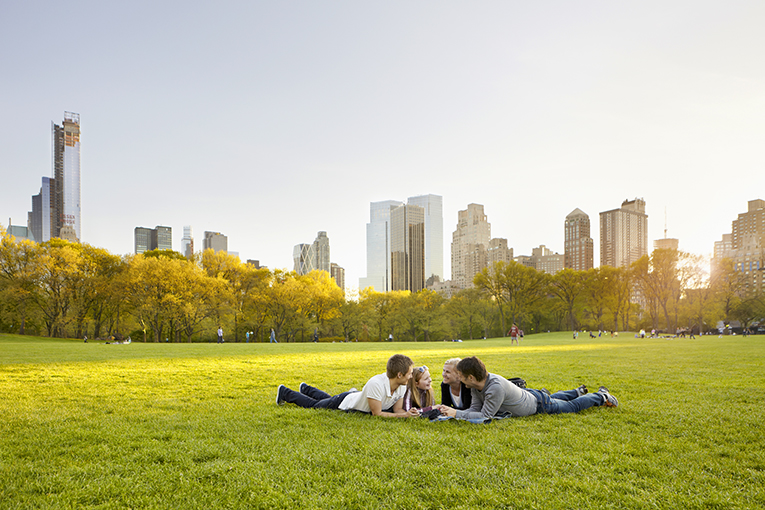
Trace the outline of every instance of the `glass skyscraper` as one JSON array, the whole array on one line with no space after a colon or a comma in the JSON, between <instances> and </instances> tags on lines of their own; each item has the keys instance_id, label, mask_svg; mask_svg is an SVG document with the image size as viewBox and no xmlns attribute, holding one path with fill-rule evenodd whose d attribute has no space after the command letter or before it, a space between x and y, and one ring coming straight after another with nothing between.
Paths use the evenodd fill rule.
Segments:
<instances>
[{"instance_id":1,"label":"glass skyscraper","mask_svg":"<svg viewBox=\"0 0 765 510\"><path fill-rule=\"evenodd\" d=\"M438 195L428 194L408 198L407 203L411 205L421 206L424 210L424 234L425 280L435 275L442 281L444 278L444 271L443 252L444 248L443 231L443 197Z\"/></svg>"},{"instance_id":2,"label":"glass skyscraper","mask_svg":"<svg viewBox=\"0 0 765 510\"><path fill-rule=\"evenodd\" d=\"M359 280L359 289L372 287L379 292L386 292L391 290L390 260L391 256L390 241L390 224L391 210L404 204L402 202L391 200L370 203L370 221L367 225L367 276Z\"/></svg>"},{"instance_id":3,"label":"glass skyscraper","mask_svg":"<svg viewBox=\"0 0 765 510\"><path fill-rule=\"evenodd\" d=\"M80 147L80 117L78 113L65 112L62 125L52 124L52 141L54 185L55 222L53 228L53 237L70 238L74 236L78 242L81 238L81 186Z\"/></svg>"}]
</instances>

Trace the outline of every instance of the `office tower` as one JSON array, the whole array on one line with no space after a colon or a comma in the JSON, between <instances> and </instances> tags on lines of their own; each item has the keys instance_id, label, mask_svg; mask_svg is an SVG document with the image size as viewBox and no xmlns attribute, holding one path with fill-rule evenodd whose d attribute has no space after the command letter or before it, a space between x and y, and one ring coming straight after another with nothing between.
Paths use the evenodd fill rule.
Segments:
<instances>
[{"instance_id":1,"label":"office tower","mask_svg":"<svg viewBox=\"0 0 765 510\"><path fill-rule=\"evenodd\" d=\"M537 248L533 248L532 253L533 267L539 271L551 274L555 274L564 269L564 255L552 252L545 245L541 245Z\"/></svg>"},{"instance_id":2,"label":"office tower","mask_svg":"<svg viewBox=\"0 0 765 510\"><path fill-rule=\"evenodd\" d=\"M594 243L590 233L590 220L588 215L577 208L565 218L564 263L565 268L570 268L579 271L588 270L593 268L594 260Z\"/></svg>"},{"instance_id":3,"label":"office tower","mask_svg":"<svg viewBox=\"0 0 765 510\"><path fill-rule=\"evenodd\" d=\"M172 250L172 228L167 226L157 226L152 231L151 237L152 241L152 249L167 250Z\"/></svg>"},{"instance_id":4,"label":"office tower","mask_svg":"<svg viewBox=\"0 0 765 510\"><path fill-rule=\"evenodd\" d=\"M315 260L314 265L315 269L330 272L331 267L330 256L330 249L328 236L326 231L319 231L313 244Z\"/></svg>"},{"instance_id":5,"label":"office tower","mask_svg":"<svg viewBox=\"0 0 765 510\"><path fill-rule=\"evenodd\" d=\"M648 253L647 246L647 216L645 212L645 202L641 199L623 202L621 208L600 213L600 266L627 267Z\"/></svg>"},{"instance_id":6,"label":"office tower","mask_svg":"<svg viewBox=\"0 0 765 510\"><path fill-rule=\"evenodd\" d=\"M53 230L56 223L56 217L55 198L54 194L55 188L55 179L48 177L42 177L42 185L38 194L32 197L32 210L28 216L28 225L31 229L34 237L37 242L45 242L59 235Z\"/></svg>"},{"instance_id":7,"label":"office tower","mask_svg":"<svg viewBox=\"0 0 765 510\"><path fill-rule=\"evenodd\" d=\"M399 206L391 211L390 222L391 270L391 290L408 290L412 292L417 292L425 288L425 258L424 254L425 238L425 212L423 207L408 204Z\"/></svg>"},{"instance_id":8,"label":"office tower","mask_svg":"<svg viewBox=\"0 0 765 510\"><path fill-rule=\"evenodd\" d=\"M314 269L313 262L315 258L313 254L313 244L300 243L302 244L295 245L293 249L293 270L299 275L303 275L307 274Z\"/></svg>"},{"instance_id":9,"label":"office tower","mask_svg":"<svg viewBox=\"0 0 765 510\"><path fill-rule=\"evenodd\" d=\"M484 206L479 204L469 204L466 210L458 211L458 224L452 236L451 255L452 279L459 289L472 288L474 276L485 267L488 261L488 255L487 250L490 244L491 234L491 227L484 212Z\"/></svg>"},{"instance_id":10,"label":"office tower","mask_svg":"<svg viewBox=\"0 0 765 510\"><path fill-rule=\"evenodd\" d=\"M186 258L191 259L194 253L194 244L192 228L191 226L184 226L184 233L183 237L181 241L181 252Z\"/></svg>"},{"instance_id":11,"label":"office tower","mask_svg":"<svg viewBox=\"0 0 765 510\"><path fill-rule=\"evenodd\" d=\"M204 231L203 250L211 249L215 252L223 251L224 252L228 252L227 238L228 237L218 232Z\"/></svg>"},{"instance_id":12,"label":"office tower","mask_svg":"<svg viewBox=\"0 0 765 510\"><path fill-rule=\"evenodd\" d=\"M425 272L426 280L434 275L444 279L443 249L443 197L438 195L428 194L408 198L406 202L410 205L415 205L423 208L425 216Z\"/></svg>"},{"instance_id":13,"label":"office tower","mask_svg":"<svg viewBox=\"0 0 765 510\"><path fill-rule=\"evenodd\" d=\"M153 229L142 227L136 227L134 230L134 246L136 254L157 249L162 250L172 250L172 228L165 226L157 226Z\"/></svg>"},{"instance_id":14,"label":"office tower","mask_svg":"<svg viewBox=\"0 0 765 510\"><path fill-rule=\"evenodd\" d=\"M366 231L367 235L367 276L359 279L359 289L370 287L379 292L386 292L391 290L391 283L390 262L391 258L390 237L390 226L391 210L404 204L402 202L391 200L370 203L370 221L367 225Z\"/></svg>"},{"instance_id":15,"label":"office tower","mask_svg":"<svg viewBox=\"0 0 765 510\"><path fill-rule=\"evenodd\" d=\"M508 247L508 243L507 239L501 238L491 238L487 252L487 266L490 267L497 262L503 262L506 264L513 260L513 249Z\"/></svg>"},{"instance_id":16,"label":"office tower","mask_svg":"<svg viewBox=\"0 0 765 510\"><path fill-rule=\"evenodd\" d=\"M293 250L293 255L294 271L301 275L305 275L314 270L321 270L329 273L331 269L329 240L326 231L319 231L315 241L311 244L306 244L302 243L295 246Z\"/></svg>"},{"instance_id":17,"label":"office tower","mask_svg":"<svg viewBox=\"0 0 765 510\"><path fill-rule=\"evenodd\" d=\"M331 263L330 274L340 289L344 291L345 287L345 269L337 264L335 263Z\"/></svg>"},{"instance_id":18,"label":"office tower","mask_svg":"<svg viewBox=\"0 0 765 510\"><path fill-rule=\"evenodd\" d=\"M65 112L62 125L52 124L52 140L54 187L54 196L53 201L55 209L53 231L53 236L77 241L81 238L81 189L80 146L80 117L78 113Z\"/></svg>"},{"instance_id":19,"label":"office tower","mask_svg":"<svg viewBox=\"0 0 765 510\"><path fill-rule=\"evenodd\" d=\"M670 249L679 250L679 240L674 238L665 238L659 239L654 241L654 249Z\"/></svg>"},{"instance_id":20,"label":"office tower","mask_svg":"<svg viewBox=\"0 0 765 510\"><path fill-rule=\"evenodd\" d=\"M152 229L144 227L136 227L134 230L134 246L135 254L140 254L151 250L151 237Z\"/></svg>"},{"instance_id":21,"label":"office tower","mask_svg":"<svg viewBox=\"0 0 765 510\"><path fill-rule=\"evenodd\" d=\"M765 200L749 200L747 212L739 214L737 219L732 222L731 245L729 256L733 262L735 270L744 275L744 295L751 295L762 292L764 287L763 282L765 275Z\"/></svg>"}]
</instances>

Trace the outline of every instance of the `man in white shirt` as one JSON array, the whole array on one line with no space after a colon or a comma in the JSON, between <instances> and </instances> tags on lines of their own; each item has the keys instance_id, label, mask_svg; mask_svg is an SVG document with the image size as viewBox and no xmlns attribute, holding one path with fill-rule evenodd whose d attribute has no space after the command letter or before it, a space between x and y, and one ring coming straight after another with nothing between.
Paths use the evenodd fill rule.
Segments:
<instances>
[{"instance_id":1,"label":"man in white shirt","mask_svg":"<svg viewBox=\"0 0 765 510\"><path fill-rule=\"evenodd\" d=\"M420 416L417 410L404 411L402 399L406 391L407 382L412 378L413 362L408 356L397 354L389 358L386 369L386 373L376 375L368 381L360 392L354 389L334 396L302 382L298 391L292 390L281 384L278 388L276 400L277 404L292 403L305 408L313 408L336 409L347 411L357 411L383 417L401 417Z\"/></svg>"}]
</instances>

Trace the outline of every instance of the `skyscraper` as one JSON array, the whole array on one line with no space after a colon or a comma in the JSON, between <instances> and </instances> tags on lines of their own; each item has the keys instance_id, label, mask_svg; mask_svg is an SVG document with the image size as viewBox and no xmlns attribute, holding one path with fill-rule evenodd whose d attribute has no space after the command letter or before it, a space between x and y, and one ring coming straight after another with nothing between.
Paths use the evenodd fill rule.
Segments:
<instances>
[{"instance_id":1,"label":"skyscraper","mask_svg":"<svg viewBox=\"0 0 765 510\"><path fill-rule=\"evenodd\" d=\"M326 231L319 231L313 244L299 244L294 247L293 254L294 271L301 275L305 275L314 270L320 270L330 272L331 268L329 240Z\"/></svg>"},{"instance_id":2,"label":"skyscraper","mask_svg":"<svg viewBox=\"0 0 765 510\"><path fill-rule=\"evenodd\" d=\"M224 235L218 232L205 231L203 241L203 250L211 249L215 252L223 251L224 252L228 252L227 236Z\"/></svg>"},{"instance_id":3,"label":"skyscraper","mask_svg":"<svg viewBox=\"0 0 765 510\"><path fill-rule=\"evenodd\" d=\"M53 237L75 238L78 242L81 238L81 179L80 156L80 117L78 113L65 112L62 125L52 124L52 140L54 187L55 221L53 228Z\"/></svg>"},{"instance_id":4,"label":"skyscraper","mask_svg":"<svg viewBox=\"0 0 765 510\"><path fill-rule=\"evenodd\" d=\"M472 288L475 275L488 265L488 249L491 238L491 227L484 212L484 206L479 204L469 204L466 210L458 211L458 224L452 236L451 255L452 279L459 289Z\"/></svg>"},{"instance_id":5,"label":"skyscraper","mask_svg":"<svg viewBox=\"0 0 765 510\"><path fill-rule=\"evenodd\" d=\"M181 241L181 252L186 258L191 259L194 253L194 244L192 228L191 226L184 226L184 233L183 237Z\"/></svg>"},{"instance_id":6,"label":"skyscraper","mask_svg":"<svg viewBox=\"0 0 765 510\"><path fill-rule=\"evenodd\" d=\"M391 284L390 261L391 257L390 238L390 226L391 210L402 205L402 202L391 200L370 203L370 221L367 225L367 276L359 279L359 289L370 287L379 292L386 292L391 290Z\"/></svg>"},{"instance_id":7,"label":"skyscraper","mask_svg":"<svg viewBox=\"0 0 765 510\"><path fill-rule=\"evenodd\" d=\"M408 198L406 203L422 207L424 211L425 252L425 274L426 280L434 275L444 279L443 247L443 197L438 195L428 194Z\"/></svg>"},{"instance_id":8,"label":"skyscraper","mask_svg":"<svg viewBox=\"0 0 765 510\"><path fill-rule=\"evenodd\" d=\"M38 194L32 197L32 210L28 216L28 226L32 230L34 238L38 242L46 242L58 235L54 231L56 212L54 196L55 180L49 177L42 177L42 185Z\"/></svg>"},{"instance_id":9,"label":"skyscraper","mask_svg":"<svg viewBox=\"0 0 765 510\"><path fill-rule=\"evenodd\" d=\"M647 216L645 212L645 201L637 198L631 201L625 200L620 208L600 213L600 266L627 267L648 253L647 246Z\"/></svg>"},{"instance_id":10,"label":"skyscraper","mask_svg":"<svg viewBox=\"0 0 765 510\"><path fill-rule=\"evenodd\" d=\"M164 250L172 250L172 228L165 226L158 226L153 229L142 227L136 227L134 230L134 246L136 254L157 249Z\"/></svg>"},{"instance_id":11,"label":"skyscraper","mask_svg":"<svg viewBox=\"0 0 765 510\"><path fill-rule=\"evenodd\" d=\"M391 270L391 290L408 290L412 292L417 292L425 288L425 212L423 207L408 204L399 206L391 211L390 222Z\"/></svg>"},{"instance_id":12,"label":"skyscraper","mask_svg":"<svg viewBox=\"0 0 765 510\"><path fill-rule=\"evenodd\" d=\"M151 235L152 229L144 227L136 227L134 230L134 248L135 254L141 254L152 249L150 248L151 244Z\"/></svg>"},{"instance_id":13,"label":"skyscraper","mask_svg":"<svg viewBox=\"0 0 765 510\"><path fill-rule=\"evenodd\" d=\"M513 260L513 248L509 248L507 239L501 238L491 238L487 252L487 266L491 266L497 262L501 262L508 263Z\"/></svg>"},{"instance_id":14,"label":"skyscraper","mask_svg":"<svg viewBox=\"0 0 765 510\"><path fill-rule=\"evenodd\" d=\"M734 269L744 275L744 295L760 294L765 288L765 200L758 199L749 201L747 212L739 214L737 219L732 222L731 246L726 255L733 260Z\"/></svg>"},{"instance_id":15,"label":"skyscraper","mask_svg":"<svg viewBox=\"0 0 765 510\"><path fill-rule=\"evenodd\" d=\"M72 112L65 112L62 126L51 122L52 150L52 178L43 177L40 192L32 197L32 210L28 216L28 225L38 242L44 242L54 238L60 238L79 243L81 236L81 179L80 156L80 115Z\"/></svg>"},{"instance_id":16,"label":"skyscraper","mask_svg":"<svg viewBox=\"0 0 765 510\"><path fill-rule=\"evenodd\" d=\"M592 269L594 262L594 244L593 240L590 236L590 220L588 215L577 208L565 218L564 264L565 268L569 268L580 271Z\"/></svg>"},{"instance_id":17,"label":"skyscraper","mask_svg":"<svg viewBox=\"0 0 765 510\"><path fill-rule=\"evenodd\" d=\"M331 276L339 287L345 292L345 269L337 264L332 262L331 265L330 272Z\"/></svg>"}]
</instances>

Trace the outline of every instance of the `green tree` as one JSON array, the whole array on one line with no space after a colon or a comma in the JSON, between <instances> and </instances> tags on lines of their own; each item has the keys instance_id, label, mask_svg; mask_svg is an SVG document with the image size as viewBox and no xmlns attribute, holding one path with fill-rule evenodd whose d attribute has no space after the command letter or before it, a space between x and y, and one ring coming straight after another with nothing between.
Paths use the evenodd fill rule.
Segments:
<instances>
[{"instance_id":1,"label":"green tree","mask_svg":"<svg viewBox=\"0 0 765 510\"><path fill-rule=\"evenodd\" d=\"M565 312L568 329L573 330L577 329L578 325L575 312L575 305L577 300L584 290L584 274L580 271L576 271L570 268L566 268L551 277L550 280L549 292L557 299Z\"/></svg>"},{"instance_id":2,"label":"green tree","mask_svg":"<svg viewBox=\"0 0 765 510\"><path fill-rule=\"evenodd\" d=\"M9 311L13 319L14 324L18 323L19 327L18 332L23 335L26 331L27 320L31 312L29 309L37 286L39 250L37 245L27 240L16 242L10 236L6 236L4 231L0 231L0 301Z\"/></svg>"},{"instance_id":3,"label":"green tree","mask_svg":"<svg viewBox=\"0 0 765 510\"><path fill-rule=\"evenodd\" d=\"M474 287L472 288L464 289L460 291L447 301L446 306L449 316L457 322L459 330L464 328L467 332L467 338L473 339L474 328L478 328L485 335L485 331L483 317L483 313L488 302L484 297L482 291ZM461 336L453 333L453 337Z\"/></svg>"},{"instance_id":4,"label":"green tree","mask_svg":"<svg viewBox=\"0 0 765 510\"><path fill-rule=\"evenodd\" d=\"M484 267L481 272L474 277L474 285L484 293L497 307L502 332L502 336L506 336L506 327L504 313L504 306L506 299L504 281L505 275L506 263L502 261L498 261L488 267Z\"/></svg>"},{"instance_id":5,"label":"green tree","mask_svg":"<svg viewBox=\"0 0 765 510\"><path fill-rule=\"evenodd\" d=\"M48 336L55 337L65 337L71 318L70 312L76 300L81 284L81 267L82 259L80 250L72 243L59 239L53 239L39 246L40 254L36 268L36 290L32 295L33 301L41 313L46 325Z\"/></svg>"}]
</instances>

